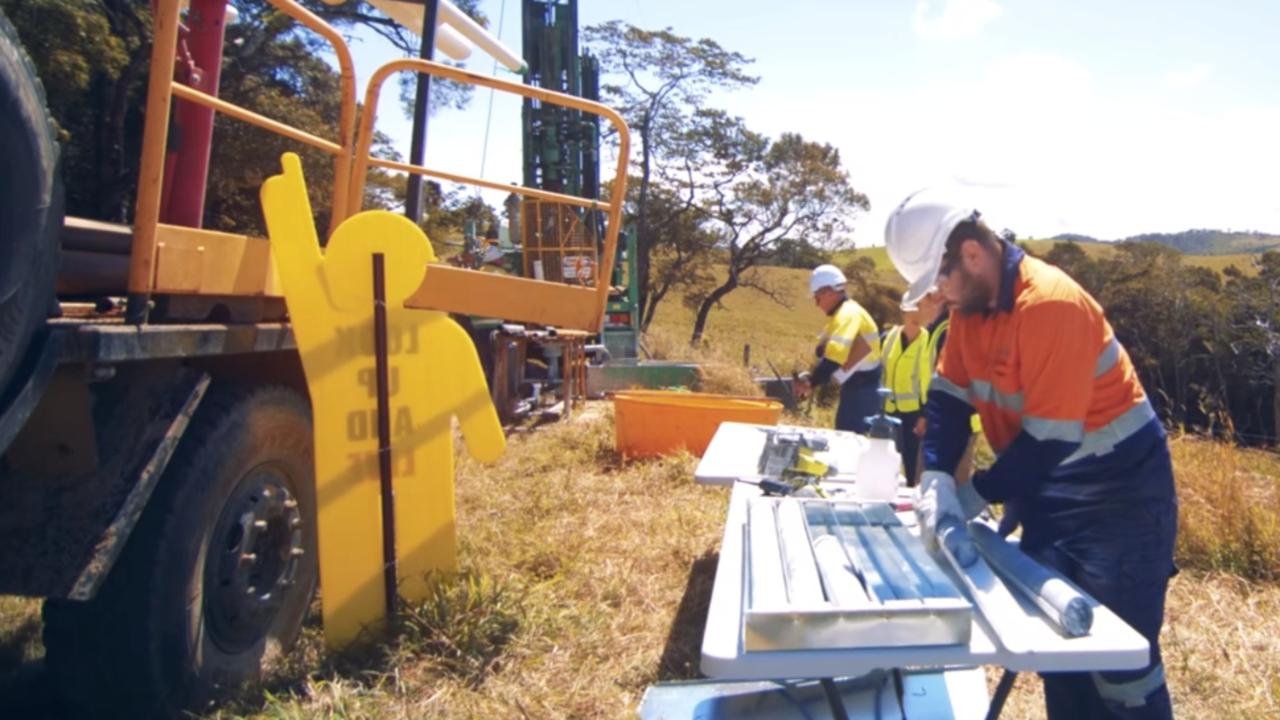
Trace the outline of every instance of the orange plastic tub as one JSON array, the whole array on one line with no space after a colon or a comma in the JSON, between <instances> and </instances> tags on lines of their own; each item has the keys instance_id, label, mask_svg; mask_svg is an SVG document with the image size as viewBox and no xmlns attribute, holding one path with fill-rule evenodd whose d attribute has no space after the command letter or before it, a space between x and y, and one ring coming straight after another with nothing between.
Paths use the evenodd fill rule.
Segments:
<instances>
[{"instance_id":1,"label":"orange plastic tub","mask_svg":"<svg viewBox=\"0 0 1280 720\"><path fill-rule=\"evenodd\" d=\"M659 391L655 390L628 390L614 394L616 449L625 457L647 457L672 453L684 448L696 455L701 456L721 423L727 421L770 425L777 424L783 405L775 399L719 395L704 393Z\"/></svg>"}]
</instances>

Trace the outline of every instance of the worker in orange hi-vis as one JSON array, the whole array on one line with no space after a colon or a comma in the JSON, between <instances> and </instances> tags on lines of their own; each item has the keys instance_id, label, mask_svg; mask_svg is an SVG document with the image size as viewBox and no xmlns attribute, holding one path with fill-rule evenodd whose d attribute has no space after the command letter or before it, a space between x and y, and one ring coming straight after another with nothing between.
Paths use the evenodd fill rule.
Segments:
<instances>
[{"instance_id":1,"label":"worker in orange hi-vis","mask_svg":"<svg viewBox=\"0 0 1280 720\"><path fill-rule=\"evenodd\" d=\"M887 219L886 242L889 257L910 284L908 294L923 293L936 284L953 308L948 336L925 405L924 465L918 511L925 536L941 541L961 565L971 564L976 553L964 525L990 502L1004 502L1005 514L1022 522L1021 548L1042 563L1058 570L1140 632L1151 644L1149 664L1141 670L1043 674L1048 718L1171 718L1172 710L1158 644L1167 586L1172 573L1178 508L1166 435L1124 350L1097 302L1063 271L1030 256L988 227L977 210L946 191L925 190L909 196ZM993 465L959 486L952 478L970 433L970 416L976 408L996 457Z\"/></svg>"},{"instance_id":2,"label":"worker in orange hi-vis","mask_svg":"<svg viewBox=\"0 0 1280 720\"><path fill-rule=\"evenodd\" d=\"M283 173L265 181L262 202L272 248L308 385L314 416L320 576L326 643L335 648L350 642L366 627L380 625L387 609L382 536L373 272L374 254L383 255L386 309L387 396L394 495L394 539L398 594L411 601L425 596L430 571L456 572L452 419L456 416L469 452L483 462L497 459L506 442L490 397L479 358L469 336L446 313L404 308L404 300L418 288L434 256L424 232L403 216L383 211L366 211L343 220L321 252L300 162L294 153L282 157Z\"/></svg>"}]
</instances>

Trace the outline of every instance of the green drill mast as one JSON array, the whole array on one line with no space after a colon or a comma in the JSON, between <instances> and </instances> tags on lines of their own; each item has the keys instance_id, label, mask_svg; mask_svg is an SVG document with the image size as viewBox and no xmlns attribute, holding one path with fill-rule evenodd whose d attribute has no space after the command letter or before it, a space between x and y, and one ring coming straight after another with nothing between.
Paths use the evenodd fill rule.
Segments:
<instances>
[{"instance_id":1,"label":"green drill mast","mask_svg":"<svg viewBox=\"0 0 1280 720\"><path fill-rule=\"evenodd\" d=\"M598 116L526 98L523 108L523 182L527 186L593 199L600 197L600 132ZM599 60L579 51L577 0L523 0L523 54L528 67L526 83L592 100L599 100ZM602 339L612 358L635 358L637 353L637 290L631 260L635 256L634 239L629 232L620 244L612 285L617 289L609 296ZM604 218L588 211L583 220L589 236L600 246Z\"/></svg>"}]
</instances>

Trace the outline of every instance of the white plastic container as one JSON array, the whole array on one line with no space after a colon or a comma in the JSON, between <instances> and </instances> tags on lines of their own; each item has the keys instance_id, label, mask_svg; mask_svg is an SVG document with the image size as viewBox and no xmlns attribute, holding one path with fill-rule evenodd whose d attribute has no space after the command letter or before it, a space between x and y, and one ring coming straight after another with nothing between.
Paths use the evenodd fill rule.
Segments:
<instances>
[{"instance_id":1,"label":"white plastic container","mask_svg":"<svg viewBox=\"0 0 1280 720\"><path fill-rule=\"evenodd\" d=\"M901 458L891 438L879 438L871 437L868 446L859 459L855 477L854 493L859 499L883 502L891 501L897 496L899 472Z\"/></svg>"}]
</instances>

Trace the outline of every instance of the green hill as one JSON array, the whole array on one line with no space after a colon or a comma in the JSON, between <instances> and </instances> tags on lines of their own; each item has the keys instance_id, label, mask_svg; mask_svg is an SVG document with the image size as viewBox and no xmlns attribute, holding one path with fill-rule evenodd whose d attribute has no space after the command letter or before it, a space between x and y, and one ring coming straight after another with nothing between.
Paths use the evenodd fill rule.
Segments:
<instances>
[{"instance_id":1,"label":"green hill","mask_svg":"<svg viewBox=\"0 0 1280 720\"><path fill-rule=\"evenodd\" d=\"M1231 255L1260 253L1269 250L1280 250L1280 235L1257 232L1238 232L1203 229L1195 229L1174 233L1145 233L1124 238L1123 242L1155 242L1172 247L1188 255ZM1084 244L1100 242L1091 237L1074 233L1054 236L1053 240L1072 241Z\"/></svg>"}]
</instances>

